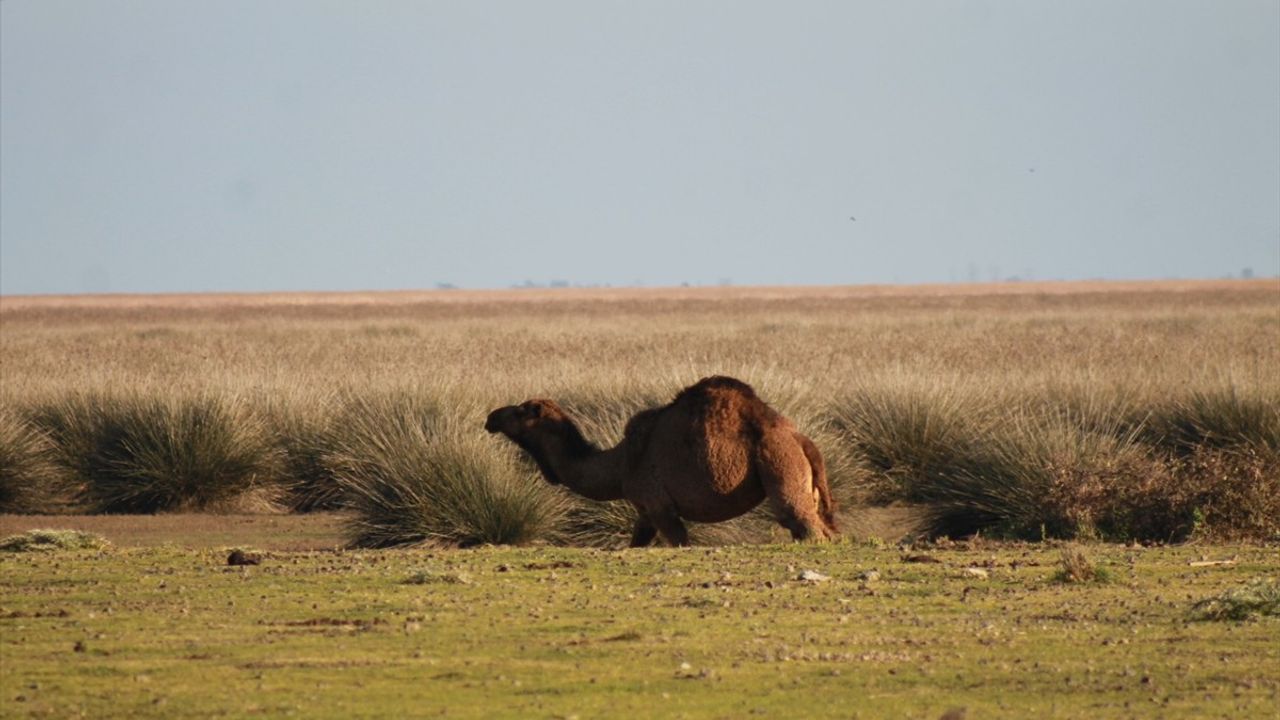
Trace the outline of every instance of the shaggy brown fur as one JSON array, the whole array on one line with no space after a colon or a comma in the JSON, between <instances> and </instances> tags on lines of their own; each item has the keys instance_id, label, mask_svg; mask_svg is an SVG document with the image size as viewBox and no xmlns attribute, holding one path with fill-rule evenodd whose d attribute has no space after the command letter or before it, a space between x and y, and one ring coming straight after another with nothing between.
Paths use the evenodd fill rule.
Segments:
<instances>
[{"instance_id":1,"label":"shaggy brown fur","mask_svg":"<svg viewBox=\"0 0 1280 720\"><path fill-rule=\"evenodd\" d=\"M817 447L788 420L763 402L748 385L731 377L708 377L680 392L671 404L639 412L628 423L621 443L605 451L586 441L572 420L553 400L536 399L492 411L486 422L486 431L505 435L532 456L545 478L588 498L601 501L626 499L640 512L631 543L633 547L648 545L659 532L673 545L688 545L688 535L682 520L711 523L729 520L750 511L767 498L779 521L797 540L830 538L836 536L835 501L829 492L825 466Z\"/></svg>"}]
</instances>

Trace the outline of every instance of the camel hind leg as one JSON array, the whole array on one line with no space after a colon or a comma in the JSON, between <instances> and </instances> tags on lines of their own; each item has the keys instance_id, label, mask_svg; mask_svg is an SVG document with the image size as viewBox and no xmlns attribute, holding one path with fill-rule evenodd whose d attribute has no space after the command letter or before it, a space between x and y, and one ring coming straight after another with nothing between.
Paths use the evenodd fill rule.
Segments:
<instances>
[{"instance_id":1,"label":"camel hind leg","mask_svg":"<svg viewBox=\"0 0 1280 720\"><path fill-rule=\"evenodd\" d=\"M813 468L801 445L790 438L786 438L787 442L764 443L756 467L756 471L763 486L769 503L779 523L791 532L792 538L798 541L812 540L822 542L834 536L820 512L821 495L814 483Z\"/></svg>"},{"instance_id":2,"label":"camel hind leg","mask_svg":"<svg viewBox=\"0 0 1280 720\"><path fill-rule=\"evenodd\" d=\"M828 531L828 535L833 538L839 535L839 529L836 516L837 508L837 503L830 490L826 469L825 462L819 450L810 438L797 432L794 437L799 442L806 457L810 464L812 475L812 481L818 505L818 511Z\"/></svg>"}]
</instances>

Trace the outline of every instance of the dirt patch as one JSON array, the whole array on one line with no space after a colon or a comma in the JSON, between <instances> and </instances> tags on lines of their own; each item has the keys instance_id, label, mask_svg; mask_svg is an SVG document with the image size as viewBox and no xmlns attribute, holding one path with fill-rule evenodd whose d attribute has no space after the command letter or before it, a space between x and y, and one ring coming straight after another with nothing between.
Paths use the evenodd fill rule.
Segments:
<instances>
[{"instance_id":1,"label":"dirt patch","mask_svg":"<svg viewBox=\"0 0 1280 720\"><path fill-rule=\"evenodd\" d=\"M151 547L169 544L189 548L204 548L212 546L251 547L266 550L309 550L330 549L344 544L343 515L336 513L314 513L303 515L217 515L193 514L129 515L64 515L50 516L28 515L0 515L0 536L13 535L35 529L52 527L93 533L104 537L117 546Z\"/></svg>"}]
</instances>

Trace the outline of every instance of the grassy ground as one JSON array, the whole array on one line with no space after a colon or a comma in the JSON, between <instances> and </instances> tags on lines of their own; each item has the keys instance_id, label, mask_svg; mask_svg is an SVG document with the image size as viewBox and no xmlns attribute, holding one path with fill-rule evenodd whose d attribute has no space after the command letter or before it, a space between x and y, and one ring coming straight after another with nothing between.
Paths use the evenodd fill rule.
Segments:
<instances>
[{"instance_id":1,"label":"grassy ground","mask_svg":"<svg viewBox=\"0 0 1280 720\"><path fill-rule=\"evenodd\" d=\"M794 288L0 299L0 506L88 512L107 470L145 479L162 495L166 481L222 482L232 459L243 486L271 492L381 458L417 458L426 438L527 488L511 447L481 430L487 410L533 396L556 397L581 414L590 438L611 443L629 415L707 374L737 374L816 438L846 506L849 542L827 546L764 545L615 551L557 547L337 551L349 535L338 516L207 515L0 517L0 535L47 525L103 533L111 549L0 553L0 715L7 717L425 716L472 717L937 717L962 707L969 717L1272 717L1280 699L1280 622L1273 616L1243 622L1193 620L1197 603L1280 575L1277 546L1209 544L1211 538L1275 540L1280 458L1280 282L1014 284L923 288ZM956 482L986 494L960 497L962 511L997 509L1022 532L1064 535L1195 539L1192 545L1151 549L1095 544L1064 574L1056 544L971 544L915 550L939 562L906 562L898 549L867 540L901 538L910 517L870 517L856 501L955 502ZM189 506L178 494L159 509L245 511L218 498ZM265 552L261 566L227 567L232 545ZM60 496L26 495L47 485L77 492ZM1099 577L1107 582L1057 582L1054 576ZM830 579L800 581L807 569Z\"/></svg>"},{"instance_id":2,"label":"grassy ground","mask_svg":"<svg viewBox=\"0 0 1280 720\"><path fill-rule=\"evenodd\" d=\"M678 717L936 718L957 707L971 717L1273 717L1280 697L1280 619L1216 622L1192 620L1193 603L1258 578L1280 576L1280 556L1273 547L1233 546L1158 548L1085 546L1085 553L1111 580L1100 583L1057 583L1060 549L1044 544L961 544L915 550L910 563L897 548L845 543L610 551L556 548L482 548L465 551L268 551L258 567L226 567L227 548L117 546L104 550L0 555L0 714L6 717L205 717L262 715L312 717ZM1232 564L1191 566L1205 558L1236 560ZM800 580L808 569L830 579Z\"/></svg>"}]
</instances>

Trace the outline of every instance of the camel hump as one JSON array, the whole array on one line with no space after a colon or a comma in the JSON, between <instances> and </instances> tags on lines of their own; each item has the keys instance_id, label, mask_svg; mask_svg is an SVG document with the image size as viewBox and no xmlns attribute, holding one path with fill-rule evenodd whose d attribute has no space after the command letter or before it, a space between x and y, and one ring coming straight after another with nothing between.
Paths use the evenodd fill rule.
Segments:
<instances>
[{"instance_id":1,"label":"camel hump","mask_svg":"<svg viewBox=\"0 0 1280 720\"><path fill-rule=\"evenodd\" d=\"M777 414L759 397L751 386L737 379L725 376L712 376L703 379L681 391L671 405L689 408L698 414L710 408L730 406L762 420L773 420Z\"/></svg>"},{"instance_id":2,"label":"camel hump","mask_svg":"<svg viewBox=\"0 0 1280 720\"><path fill-rule=\"evenodd\" d=\"M759 432L785 421L782 416L761 399L750 385L737 379L725 376L710 376L680 391L671 406L685 408L692 417L700 418L736 416L743 419L747 425Z\"/></svg>"},{"instance_id":3,"label":"camel hump","mask_svg":"<svg viewBox=\"0 0 1280 720\"><path fill-rule=\"evenodd\" d=\"M758 400L759 399L752 387L746 383L732 377L716 375L704 378L681 391L676 397L674 403L680 403L684 401L699 401L713 394L723 393L743 396L744 399Z\"/></svg>"}]
</instances>

